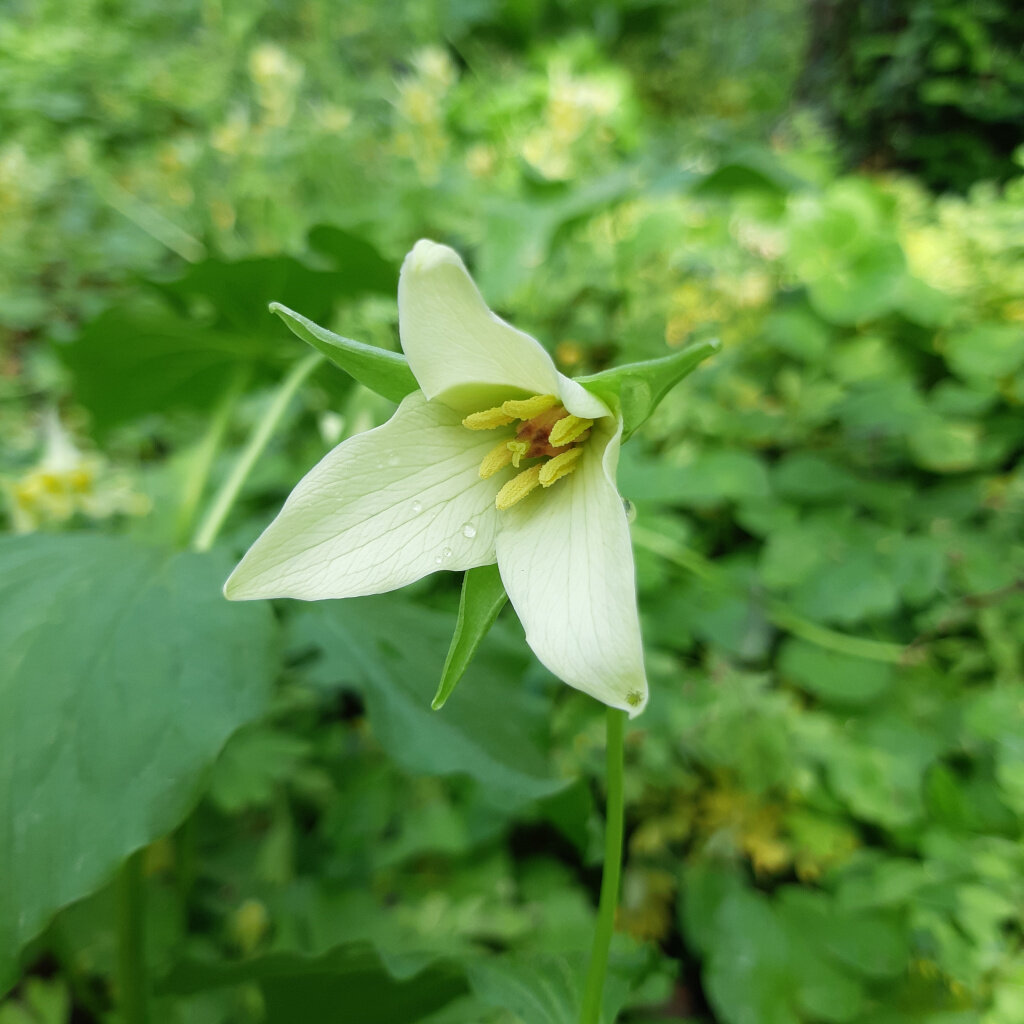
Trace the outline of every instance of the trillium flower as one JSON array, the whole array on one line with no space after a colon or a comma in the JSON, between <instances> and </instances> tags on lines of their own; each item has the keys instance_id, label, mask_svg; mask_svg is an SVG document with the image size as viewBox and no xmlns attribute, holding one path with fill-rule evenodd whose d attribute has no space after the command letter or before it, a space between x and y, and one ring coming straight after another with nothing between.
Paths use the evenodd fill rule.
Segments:
<instances>
[{"instance_id":1,"label":"trillium flower","mask_svg":"<svg viewBox=\"0 0 1024 1024\"><path fill-rule=\"evenodd\" d=\"M344 440L299 482L280 512L246 554L224 586L229 599L292 598L312 600L354 597L395 590L437 570L469 570L497 562L501 580L537 657L556 676L608 705L636 714L646 705L648 692L636 598L635 573L627 517L614 481L623 429L621 403L562 375L540 343L491 313L457 253L445 246L421 239L406 258L399 277L398 302L401 344L418 388L405 395L387 424ZM328 333L304 320L303 336Z\"/></svg>"}]
</instances>

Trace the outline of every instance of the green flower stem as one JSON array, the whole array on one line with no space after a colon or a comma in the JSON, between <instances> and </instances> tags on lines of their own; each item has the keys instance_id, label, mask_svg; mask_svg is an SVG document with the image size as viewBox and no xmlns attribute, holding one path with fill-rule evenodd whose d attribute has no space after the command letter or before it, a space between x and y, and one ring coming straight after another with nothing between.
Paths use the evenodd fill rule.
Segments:
<instances>
[{"instance_id":1,"label":"green flower stem","mask_svg":"<svg viewBox=\"0 0 1024 1024\"><path fill-rule=\"evenodd\" d=\"M251 378L251 367L241 365L230 379L224 392L213 413L206 431L193 453L189 470L183 489L176 521L176 535L178 543L184 546L188 541L202 496L208 484L214 462L226 436L237 402Z\"/></svg>"},{"instance_id":2,"label":"green flower stem","mask_svg":"<svg viewBox=\"0 0 1024 1024\"><path fill-rule=\"evenodd\" d=\"M142 870L142 851L137 851L130 855L122 867L116 883L117 909L117 954L120 1019L123 1024L148 1024L148 982L146 969L144 941L145 927L145 897Z\"/></svg>"},{"instance_id":3,"label":"green flower stem","mask_svg":"<svg viewBox=\"0 0 1024 1024\"><path fill-rule=\"evenodd\" d=\"M803 617L779 600L769 599L761 604L767 618L777 627L820 647L854 657L894 664L905 664L908 659L908 649L902 645L850 635L822 626ZM670 538L656 532L634 526L631 534L635 543L696 576L709 585L721 590L737 590L741 589L719 570L712 561Z\"/></svg>"},{"instance_id":4,"label":"green flower stem","mask_svg":"<svg viewBox=\"0 0 1024 1024\"><path fill-rule=\"evenodd\" d=\"M604 861L598 913L581 1009L580 1024L600 1024L603 999L603 992L620 884L624 826L624 795L623 791L625 712L608 707L606 715L607 800Z\"/></svg>"},{"instance_id":5,"label":"green flower stem","mask_svg":"<svg viewBox=\"0 0 1024 1024\"><path fill-rule=\"evenodd\" d=\"M192 544L194 550L202 552L211 548L254 465L262 454L285 413L292 399L302 384L324 358L318 353L314 353L297 363L279 387L266 413L260 420L251 434L237 462L217 493L195 535Z\"/></svg>"}]
</instances>

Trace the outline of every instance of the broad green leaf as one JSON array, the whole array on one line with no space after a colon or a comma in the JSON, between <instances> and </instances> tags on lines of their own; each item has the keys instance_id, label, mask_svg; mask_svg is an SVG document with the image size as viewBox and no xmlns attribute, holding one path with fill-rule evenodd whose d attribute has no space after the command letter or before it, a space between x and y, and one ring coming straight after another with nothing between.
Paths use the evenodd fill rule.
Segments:
<instances>
[{"instance_id":1,"label":"broad green leaf","mask_svg":"<svg viewBox=\"0 0 1024 1024\"><path fill-rule=\"evenodd\" d=\"M791 679L800 687L825 700L848 706L870 704L890 687L893 677L893 667L889 664L857 658L819 647L798 639L787 639L779 653L778 668L783 677Z\"/></svg>"},{"instance_id":2,"label":"broad green leaf","mask_svg":"<svg viewBox=\"0 0 1024 1024\"><path fill-rule=\"evenodd\" d=\"M309 344L369 389L396 403L419 387L403 355L345 338L330 331L277 302L272 302L269 309L280 317L294 334Z\"/></svg>"},{"instance_id":3,"label":"broad green leaf","mask_svg":"<svg viewBox=\"0 0 1024 1024\"><path fill-rule=\"evenodd\" d=\"M198 795L200 780L231 733L263 712L275 666L273 621L266 605L229 605L219 591L229 565L220 557L140 547L123 538L67 534L0 539L0 826L0 989L11 981L17 949L39 932L56 910L102 886L127 854L168 833L180 822Z\"/></svg>"},{"instance_id":4,"label":"broad green leaf","mask_svg":"<svg viewBox=\"0 0 1024 1024\"><path fill-rule=\"evenodd\" d=\"M888 563L875 552L859 547L847 547L840 560L819 565L801 582L792 595L793 604L797 611L814 620L849 626L867 619L892 613L899 605L899 591Z\"/></svg>"},{"instance_id":5,"label":"broad green leaf","mask_svg":"<svg viewBox=\"0 0 1024 1024\"><path fill-rule=\"evenodd\" d=\"M398 280L398 268L388 260L367 240L342 228L326 224L316 226L310 230L307 239L310 248L329 259L339 279L339 286L333 297L364 292L373 292L394 296Z\"/></svg>"},{"instance_id":6,"label":"broad green leaf","mask_svg":"<svg viewBox=\"0 0 1024 1024\"><path fill-rule=\"evenodd\" d=\"M621 411L623 418L623 440L627 439L637 428L645 422L672 388L697 368L701 362L719 350L722 344L717 339L711 338L690 345L676 353L660 358L612 368L593 375L577 378L580 384Z\"/></svg>"},{"instance_id":7,"label":"broad green leaf","mask_svg":"<svg viewBox=\"0 0 1024 1024\"><path fill-rule=\"evenodd\" d=\"M981 458L980 444L982 439L982 429L980 425L971 421L949 419L930 414L922 418L910 432L908 439L910 449L916 463L924 468L941 473L960 472L974 468Z\"/></svg>"},{"instance_id":8,"label":"broad green leaf","mask_svg":"<svg viewBox=\"0 0 1024 1024\"><path fill-rule=\"evenodd\" d=\"M91 413L94 425L101 430L147 415L168 410L211 408L221 396L239 367L258 361L272 363L280 359L265 337L204 327L160 304L151 302L107 311L85 325L74 342L58 347L58 354L74 376L76 399Z\"/></svg>"},{"instance_id":9,"label":"broad green leaf","mask_svg":"<svg viewBox=\"0 0 1024 1024\"><path fill-rule=\"evenodd\" d=\"M481 1002L511 1012L524 1024L577 1024L586 963L585 955L507 954L498 957L478 958L466 962L467 975L471 989ZM613 956L605 982L602 1019L607 1022L615 1021L628 998L633 974L626 963L617 964Z\"/></svg>"},{"instance_id":10,"label":"broad green leaf","mask_svg":"<svg viewBox=\"0 0 1024 1024\"><path fill-rule=\"evenodd\" d=\"M825 948L821 935L828 935L831 905L825 895L792 889L785 890L781 900L772 900L760 893L737 888L722 894L711 918L700 923L707 936L708 951L703 971L707 995L720 1020L728 1024L801 1024L805 1021L845 1022L854 1020L864 1007L866 997L861 980L850 974L841 959Z\"/></svg>"},{"instance_id":11,"label":"broad green leaf","mask_svg":"<svg viewBox=\"0 0 1024 1024\"><path fill-rule=\"evenodd\" d=\"M522 678L528 663L524 647L490 644L469 668L460 698L438 715L430 707L431 692L448 648L451 616L417 606L401 595L385 596L321 602L302 607L293 624L297 641L319 645L325 657L310 671L320 685L353 687L363 692L374 733L393 759L408 771L439 775L467 773L501 799L534 800L560 790L565 783L553 777L537 738L546 734L546 702L523 687Z\"/></svg>"},{"instance_id":12,"label":"broad green leaf","mask_svg":"<svg viewBox=\"0 0 1024 1024\"><path fill-rule=\"evenodd\" d=\"M489 958L471 962L467 965L469 982L475 995L486 1004L506 1010L528 1024L577 1024L580 982L576 965L561 957L507 957Z\"/></svg>"},{"instance_id":13,"label":"broad green leaf","mask_svg":"<svg viewBox=\"0 0 1024 1024\"><path fill-rule=\"evenodd\" d=\"M811 305L820 316L833 323L843 325L861 323L890 313L899 304L905 275L905 260L902 250L897 243L879 240L860 254L837 265L834 272L811 282L808 286L808 298Z\"/></svg>"},{"instance_id":14,"label":"broad green leaf","mask_svg":"<svg viewBox=\"0 0 1024 1024\"><path fill-rule=\"evenodd\" d=\"M442 708L466 670L476 651L508 599L496 564L469 569L464 575L457 624L443 669L440 684L431 705L436 711Z\"/></svg>"},{"instance_id":15,"label":"broad green leaf","mask_svg":"<svg viewBox=\"0 0 1024 1024\"><path fill-rule=\"evenodd\" d=\"M627 446L621 457L618 478L620 492L631 500L700 508L711 507L730 501L763 501L771 496L771 487L766 466L762 458L748 452L732 449L699 451L686 465L674 464L668 460L645 457Z\"/></svg>"},{"instance_id":16,"label":"broad green leaf","mask_svg":"<svg viewBox=\"0 0 1024 1024\"><path fill-rule=\"evenodd\" d=\"M1011 324L983 323L962 331L951 333L943 347L943 353L951 368L962 377L971 380L999 378L1012 374L1024 366L1024 328Z\"/></svg>"},{"instance_id":17,"label":"broad green leaf","mask_svg":"<svg viewBox=\"0 0 1024 1024\"><path fill-rule=\"evenodd\" d=\"M276 333L276 324L266 316L266 306L275 300L306 309L315 317L329 317L339 296L352 293L347 277L334 271L312 269L292 257L268 256L231 261L211 258L192 265L176 280L159 284L160 289L169 297L191 304L202 299L211 308L218 324L239 332L263 334Z\"/></svg>"},{"instance_id":18,"label":"broad green leaf","mask_svg":"<svg viewBox=\"0 0 1024 1024\"><path fill-rule=\"evenodd\" d=\"M267 1024L294 1024L298 1022L356 1021L360 1024L418 1024L427 1015L467 992L465 980L455 968L442 964L432 964L408 978L398 980L383 966L380 956L364 943L343 945L317 957L278 952L233 963L190 961L178 965L165 983L164 990L178 994L188 994L245 983L258 983L265 999Z\"/></svg>"},{"instance_id":19,"label":"broad green leaf","mask_svg":"<svg viewBox=\"0 0 1024 1024\"><path fill-rule=\"evenodd\" d=\"M210 799L223 811L230 814L252 807L269 804L281 783L292 775L309 754L310 744L303 738L280 729L262 725L240 731L232 737L217 760L210 778L208 793Z\"/></svg>"}]
</instances>

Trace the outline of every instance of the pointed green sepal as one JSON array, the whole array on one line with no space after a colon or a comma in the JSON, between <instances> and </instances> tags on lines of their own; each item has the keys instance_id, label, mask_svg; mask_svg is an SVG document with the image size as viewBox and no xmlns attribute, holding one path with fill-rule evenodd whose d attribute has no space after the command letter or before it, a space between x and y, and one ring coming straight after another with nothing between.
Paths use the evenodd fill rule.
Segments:
<instances>
[{"instance_id":1,"label":"pointed green sepal","mask_svg":"<svg viewBox=\"0 0 1024 1024\"><path fill-rule=\"evenodd\" d=\"M280 317L294 334L306 342L366 387L385 398L397 403L419 387L406 359L403 355L345 338L326 329L280 303L270 303L269 309Z\"/></svg>"},{"instance_id":2,"label":"pointed green sepal","mask_svg":"<svg viewBox=\"0 0 1024 1024\"><path fill-rule=\"evenodd\" d=\"M700 363L722 347L717 337L692 344L678 352L662 358L617 367L576 380L590 391L619 410L623 418L623 441L627 438L649 417L671 389L685 377L695 370Z\"/></svg>"},{"instance_id":3,"label":"pointed green sepal","mask_svg":"<svg viewBox=\"0 0 1024 1024\"><path fill-rule=\"evenodd\" d=\"M482 640L490 629L507 598L496 564L469 569L464 575L457 623L438 689L431 706L435 710L442 708L469 665Z\"/></svg>"}]
</instances>

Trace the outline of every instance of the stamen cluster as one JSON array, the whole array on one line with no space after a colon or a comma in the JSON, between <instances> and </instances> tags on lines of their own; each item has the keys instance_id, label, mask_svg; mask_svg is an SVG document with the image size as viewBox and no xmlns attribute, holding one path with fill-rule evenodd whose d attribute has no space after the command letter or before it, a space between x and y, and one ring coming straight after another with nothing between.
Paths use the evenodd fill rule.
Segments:
<instances>
[{"instance_id":1,"label":"stamen cluster","mask_svg":"<svg viewBox=\"0 0 1024 1024\"><path fill-rule=\"evenodd\" d=\"M486 455L480 465L480 476L486 480L508 465L520 470L522 460L540 460L523 469L499 490L494 503L499 511L511 508L539 486L546 488L573 472L583 451L582 446L589 436L593 420L569 414L557 397L552 395L539 395L521 400L509 400L496 407L471 414L463 420L463 426L473 430L497 429L519 421L514 437L501 442Z\"/></svg>"}]
</instances>

